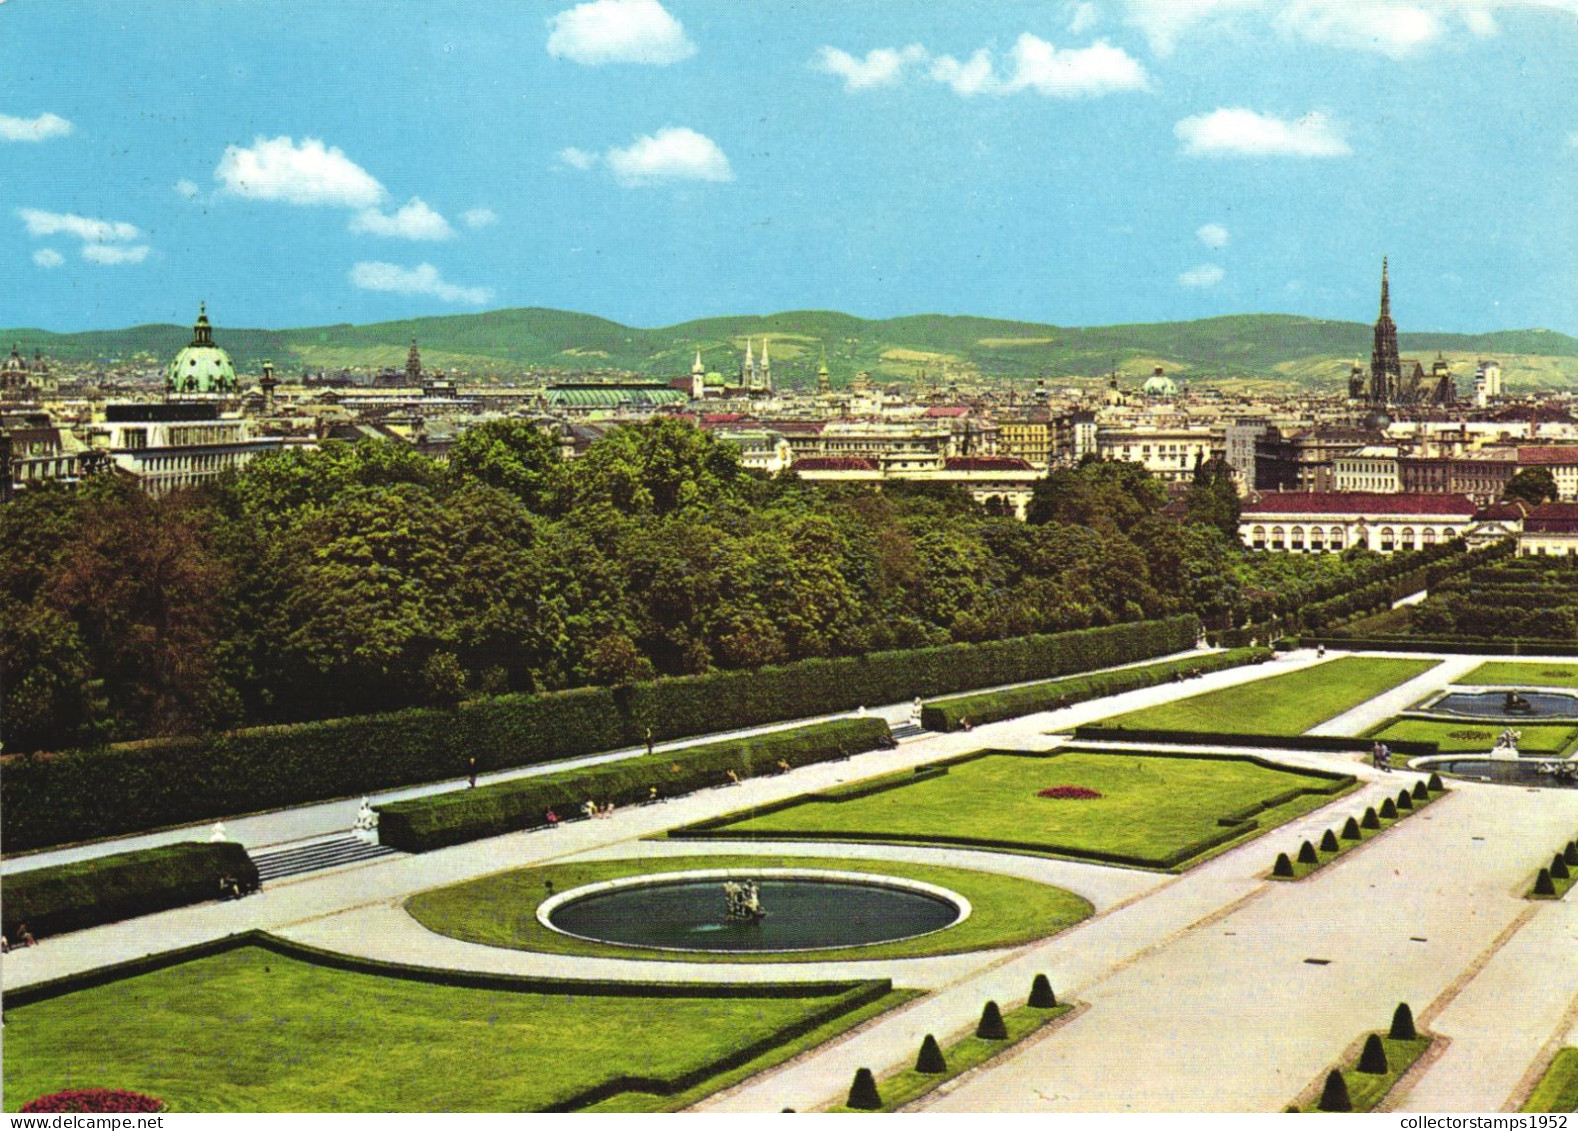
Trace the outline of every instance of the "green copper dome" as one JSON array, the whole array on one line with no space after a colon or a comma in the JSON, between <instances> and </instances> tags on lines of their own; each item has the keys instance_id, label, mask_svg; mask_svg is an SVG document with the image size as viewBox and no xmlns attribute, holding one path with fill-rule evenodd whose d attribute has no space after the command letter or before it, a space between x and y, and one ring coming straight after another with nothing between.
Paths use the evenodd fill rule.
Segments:
<instances>
[{"instance_id":1,"label":"green copper dome","mask_svg":"<svg viewBox=\"0 0 1578 1131\"><path fill-rule=\"evenodd\" d=\"M206 316L206 304L202 304L191 344L180 351L171 362L166 371L166 391L169 395L232 393L239 391L239 383L230 357L227 352L214 344L211 326Z\"/></svg>"}]
</instances>

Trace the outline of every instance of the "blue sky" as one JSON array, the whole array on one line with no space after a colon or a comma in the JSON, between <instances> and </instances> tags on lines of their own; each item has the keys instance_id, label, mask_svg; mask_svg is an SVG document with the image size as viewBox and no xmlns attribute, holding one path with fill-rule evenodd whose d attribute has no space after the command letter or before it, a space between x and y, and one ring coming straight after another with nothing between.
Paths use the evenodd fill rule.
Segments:
<instances>
[{"instance_id":1,"label":"blue sky","mask_svg":"<svg viewBox=\"0 0 1578 1131\"><path fill-rule=\"evenodd\" d=\"M1372 321L1380 256L1390 254L1399 327L1467 331L1538 326L1578 332L1578 0L1061 0L928 3L896 0L594 0L585 4L359 0L202 3L0 0L0 241L8 276L0 323L69 330L188 319L202 297L219 325L284 327L535 305L580 310L647 327L710 315L821 308L874 317L941 311L1085 326L1268 310Z\"/></svg>"}]
</instances>

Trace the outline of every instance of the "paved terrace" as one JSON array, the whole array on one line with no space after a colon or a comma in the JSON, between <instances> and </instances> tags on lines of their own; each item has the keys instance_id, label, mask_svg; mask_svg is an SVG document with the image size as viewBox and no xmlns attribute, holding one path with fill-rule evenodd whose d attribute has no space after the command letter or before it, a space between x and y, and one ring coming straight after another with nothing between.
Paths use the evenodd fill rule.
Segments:
<instances>
[{"instance_id":1,"label":"paved terrace","mask_svg":"<svg viewBox=\"0 0 1578 1131\"><path fill-rule=\"evenodd\" d=\"M991 869L1046 879L1087 895L1098 915L1057 937L1012 950L870 964L702 964L547 957L464 944L425 932L398 909L409 894L501 870L576 856L663 856L740 850L726 843L642 842L640 837L732 810L989 746L1046 749L1062 741L1049 731L1318 663L1304 652L1260 667L1233 670L948 735L615 814L615 819L505 836L414 857L393 858L282 883L239 903L202 905L64 936L6 957L0 975L9 988L258 926L317 945L438 966L573 975L776 981L876 973L937 991L835 1043L702 1103L704 1110L765 1111L814 1106L840 1099L858 1065L882 1071L910 1063L926 1031L945 1039L971 1028L984 1000L1022 1001L1034 972L1047 972L1062 998L1084 1000L1090 1008L986 1072L965 1077L927 1103L938 1111L1280 1110L1365 1030L1384 1026L1396 1001L1405 1000L1453 1042L1400 1102L1434 1110L1485 1110L1506 1102L1536 1060L1573 1038L1578 971L1572 903L1529 904L1519 897L1539 865L1578 828L1578 792L1468 785L1297 885L1264 880L1271 858L1416 779L1408 773L1382 775L1343 756L1263 752L1283 762L1347 769L1367 781L1361 791L1178 877L1023 857L994 858ZM986 865L988 854L920 848L752 843L752 851ZM1410 702L1460 675L1455 660L1405 685ZM1512 1024L1497 1000L1529 1003Z\"/></svg>"}]
</instances>

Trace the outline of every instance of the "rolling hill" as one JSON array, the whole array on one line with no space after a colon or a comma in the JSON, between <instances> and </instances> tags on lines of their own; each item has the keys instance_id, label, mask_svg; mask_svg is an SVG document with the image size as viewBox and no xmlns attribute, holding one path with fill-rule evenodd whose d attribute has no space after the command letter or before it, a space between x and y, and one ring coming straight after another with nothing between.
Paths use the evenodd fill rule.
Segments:
<instances>
[{"instance_id":1,"label":"rolling hill","mask_svg":"<svg viewBox=\"0 0 1578 1131\"><path fill-rule=\"evenodd\" d=\"M609 370L668 376L687 373L698 348L708 369L737 371L746 339L769 339L776 381L791 388L811 385L823 347L837 385L864 369L880 379L913 379L1096 378L1115 366L1135 375L1158 363L1182 378L1245 390L1335 389L1354 358L1368 358L1371 331L1368 325L1273 314L1227 316L1196 321L1095 327L1067 327L966 316L919 315L872 321L829 311L795 311L762 316L713 317L655 329L634 328L592 315L539 308L523 308L363 325L344 324L279 331L216 327L216 338L248 373L270 358L284 375L299 371L400 367L412 336L419 341L426 366L504 378L529 372ZM1400 336L1404 356L1446 355L1464 382L1481 356L1500 360L1512 390L1578 384L1578 339L1550 330L1514 330L1482 334L1414 333ZM15 341L59 360L77 363L167 359L189 339L189 327L145 324L120 330L59 334L23 328L0 331L0 341Z\"/></svg>"}]
</instances>

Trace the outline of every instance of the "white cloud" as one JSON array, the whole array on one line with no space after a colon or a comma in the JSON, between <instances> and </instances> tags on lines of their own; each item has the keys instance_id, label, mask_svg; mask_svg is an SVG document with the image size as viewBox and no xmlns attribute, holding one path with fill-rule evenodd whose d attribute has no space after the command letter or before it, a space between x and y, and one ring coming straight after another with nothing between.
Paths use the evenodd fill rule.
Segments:
<instances>
[{"instance_id":1,"label":"white cloud","mask_svg":"<svg viewBox=\"0 0 1578 1131\"><path fill-rule=\"evenodd\" d=\"M1219 223L1208 223L1197 229L1196 236L1205 246L1215 249L1220 249L1228 244L1230 237L1228 229Z\"/></svg>"},{"instance_id":2,"label":"white cloud","mask_svg":"<svg viewBox=\"0 0 1578 1131\"><path fill-rule=\"evenodd\" d=\"M1485 38L1499 33L1497 11L1555 11L1578 15L1578 4L1571 0L1125 0L1128 23L1145 33L1153 51L1160 55L1170 55L1184 37L1245 28L1253 34L1256 22L1294 40L1403 58L1435 45L1459 43L1468 38Z\"/></svg>"},{"instance_id":3,"label":"white cloud","mask_svg":"<svg viewBox=\"0 0 1578 1131\"><path fill-rule=\"evenodd\" d=\"M1100 20L1100 13L1095 4L1088 2L1080 2L1075 8L1069 24L1069 32L1073 35L1081 35L1096 25Z\"/></svg>"},{"instance_id":4,"label":"white cloud","mask_svg":"<svg viewBox=\"0 0 1578 1131\"><path fill-rule=\"evenodd\" d=\"M180 196L187 200L195 199L201 190L198 185L190 179L183 178L174 183L173 189Z\"/></svg>"},{"instance_id":5,"label":"white cloud","mask_svg":"<svg viewBox=\"0 0 1578 1131\"><path fill-rule=\"evenodd\" d=\"M1213 264L1202 264L1180 274L1177 278L1177 282L1182 286L1195 288L1205 288L1213 286L1221 282L1225 274L1224 270L1220 266Z\"/></svg>"},{"instance_id":6,"label":"white cloud","mask_svg":"<svg viewBox=\"0 0 1578 1131\"><path fill-rule=\"evenodd\" d=\"M493 292L486 288L462 286L445 281L433 265L425 263L409 269L395 264L374 261L356 263L349 273L350 282L359 289L410 295L423 295L435 297L447 302L481 305L492 300Z\"/></svg>"},{"instance_id":7,"label":"white cloud","mask_svg":"<svg viewBox=\"0 0 1578 1131\"><path fill-rule=\"evenodd\" d=\"M828 46L821 47L812 65L815 69L844 79L846 92L896 85L900 82L907 66L924 62L927 57L926 49L916 43L901 49L877 48L870 51L862 59L842 50Z\"/></svg>"},{"instance_id":8,"label":"white cloud","mask_svg":"<svg viewBox=\"0 0 1578 1131\"><path fill-rule=\"evenodd\" d=\"M593 167L599 159L598 154L574 147L567 147L557 152L556 157L561 165L572 169L584 171Z\"/></svg>"},{"instance_id":9,"label":"white cloud","mask_svg":"<svg viewBox=\"0 0 1578 1131\"><path fill-rule=\"evenodd\" d=\"M419 198L414 197L393 214L386 214L377 209L365 209L351 219L350 228L352 232L421 241L445 240L453 237L455 232L446 219Z\"/></svg>"},{"instance_id":10,"label":"white cloud","mask_svg":"<svg viewBox=\"0 0 1578 1131\"><path fill-rule=\"evenodd\" d=\"M145 245L136 245L130 246L114 244L86 243L81 247L81 254L84 260L101 265L114 265L137 264L143 262L149 254L150 248Z\"/></svg>"},{"instance_id":11,"label":"white cloud","mask_svg":"<svg viewBox=\"0 0 1578 1131\"><path fill-rule=\"evenodd\" d=\"M64 264L65 258L55 248L39 248L32 254L32 260L35 265L44 268L55 268Z\"/></svg>"},{"instance_id":12,"label":"white cloud","mask_svg":"<svg viewBox=\"0 0 1578 1131\"><path fill-rule=\"evenodd\" d=\"M625 63L667 65L687 59L696 53L696 47L686 36L682 25L655 0L590 0L551 17L548 22L551 30L547 43L549 55L586 65Z\"/></svg>"},{"instance_id":13,"label":"white cloud","mask_svg":"<svg viewBox=\"0 0 1578 1131\"><path fill-rule=\"evenodd\" d=\"M1094 97L1114 92L1147 89L1150 81L1142 65L1125 51L1101 39L1089 47L1062 49L1029 33L1022 33L1006 57L1006 73L999 75L991 50L982 48L963 61L946 55L933 58L927 77L950 86L962 98L980 94L1007 95L1030 91L1057 98Z\"/></svg>"},{"instance_id":14,"label":"white cloud","mask_svg":"<svg viewBox=\"0 0 1578 1131\"><path fill-rule=\"evenodd\" d=\"M462 213L461 218L467 227L474 230L490 226L498 222L498 216L492 209L485 207L474 207Z\"/></svg>"},{"instance_id":15,"label":"white cloud","mask_svg":"<svg viewBox=\"0 0 1578 1131\"><path fill-rule=\"evenodd\" d=\"M228 146L213 175L227 193L252 199L279 201L299 205L333 205L366 209L379 204L386 195L382 184L335 147L328 147L320 139L306 138L298 145L288 135L270 139L257 137L251 147Z\"/></svg>"},{"instance_id":16,"label":"white cloud","mask_svg":"<svg viewBox=\"0 0 1578 1131\"><path fill-rule=\"evenodd\" d=\"M610 149L604 158L619 180L629 184L684 180L728 181L733 179L732 169L723 151L708 137L688 128L669 127L639 138L628 147Z\"/></svg>"},{"instance_id":17,"label":"white cloud","mask_svg":"<svg viewBox=\"0 0 1578 1131\"><path fill-rule=\"evenodd\" d=\"M137 240L141 234L139 229L129 223L86 218L73 214L62 214L27 208L18 209L18 214L24 223L29 235L39 237L61 234L67 234L87 242L99 243Z\"/></svg>"},{"instance_id":18,"label":"white cloud","mask_svg":"<svg viewBox=\"0 0 1578 1131\"><path fill-rule=\"evenodd\" d=\"M30 119L0 114L0 140L16 142L37 142L53 138L67 136L73 132L74 126L70 121L55 114L46 112Z\"/></svg>"},{"instance_id":19,"label":"white cloud","mask_svg":"<svg viewBox=\"0 0 1578 1131\"><path fill-rule=\"evenodd\" d=\"M1193 157L1238 157L1283 156L1318 158L1349 156L1352 152L1339 125L1323 113L1313 112L1293 121L1289 121L1243 108L1221 108L1210 113L1185 118L1175 125L1175 134L1184 144L1182 154Z\"/></svg>"}]
</instances>

